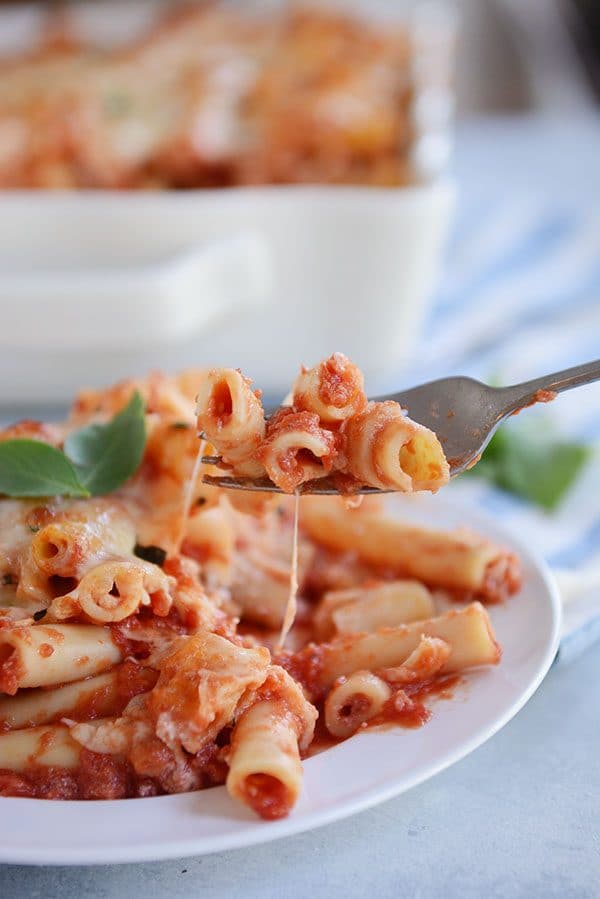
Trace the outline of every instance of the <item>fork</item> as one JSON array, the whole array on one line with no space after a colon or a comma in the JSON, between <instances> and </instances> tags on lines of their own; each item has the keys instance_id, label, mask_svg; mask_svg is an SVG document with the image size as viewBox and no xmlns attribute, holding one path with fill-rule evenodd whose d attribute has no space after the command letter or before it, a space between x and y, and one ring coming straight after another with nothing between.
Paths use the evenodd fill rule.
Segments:
<instances>
[{"instance_id":1,"label":"fork","mask_svg":"<svg viewBox=\"0 0 600 899\"><path fill-rule=\"evenodd\" d=\"M600 379L600 359L515 385L502 387L493 387L468 377L452 377L435 380L398 393L375 397L376 401L394 400L406 409L410 418L435 432L440 441L449 464L451 478L476 464L497 428L506 418L536 403L550 401L559 393ZM203 481L207 484L224 488L282 493L281 489L266 477L255 479L205 475ZM298 488L300 493L328 495L340 493L334 482L329 476L305 482ZM356 492L361 494L390 493L393 489L362 487ZM207 464L220 465L220 456L203 456L202 461Z\"/></svg>"}]
</instances>

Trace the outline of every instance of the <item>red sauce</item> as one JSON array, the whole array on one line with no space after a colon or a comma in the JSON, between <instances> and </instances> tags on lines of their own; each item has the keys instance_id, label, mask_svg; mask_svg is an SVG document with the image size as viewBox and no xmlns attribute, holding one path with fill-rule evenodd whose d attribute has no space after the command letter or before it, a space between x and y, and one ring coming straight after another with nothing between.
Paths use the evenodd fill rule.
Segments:
<instances>
[{"instance_id":1,"label":"red sauce","mask_svg":"<svg viewBox=\"0 0 600 899\"><path fill-rule=\"evenodd\" d=\"M543 389L539 389L535 395L535 403L547 403L553 401L557 396L557 392Z\"/></svg>"},{"instance_id":2,"label":"red sauce","mask_svg":"<svg viewBox=\"0 0 600 899\"><path fill-rule=\"evenodd\" d=\"M342 353L335 353L319 365L319 396L324 404L341 408L347 406L351 403L355 404L354 412L365 405L367 401L363 389L362 380L359 369Z\"/></svg>"},{"instance_id":3,"label":"red sauce","mask_svg":"<svg viewBox=\"0 0 600 899\"><path fill-rule=\"evenodd\" d=\"M47 506L37 506L28 513L26 520L27 525L34 533L54 520L56 516L56 512Z\"/></svg>"},{"instance_id":4,"label":"red sauce","mask_svg":"<svg viewBox=\"0 0 600 899\"><path fill-rule=\"evenodd\" d=\"M136 640L126 633L123 626L123 622L109 625L112 639L115 644L120 650L124 657L132 657L138 659L145 659L150 655L151 647L146 641ZM124 620L129 623L128 619Z\"/></svg>"},{"instance_id":5,"label":"red sauce","mask_svg":"<svg viewBox=\"0 0 600 899\"><path fill-rule=\"evenodd\" d=\"M19 682L23 673L23 667L18 654L13 647L3 647L0 651L0 691L11 695L15 695L18 689Z\"/></svg>"},{"instance_id":6,"label":"red sauce","mask_svg":"<svg viewBox=\"0 0 600 899\"><path fill-rule=\"evenodd\" d=\"M518 415L522 409L528 408L538 403L547 403L552 401L557 398L557 393L549 390L539 389L535 393L529 402L525 404L511 414L514 415Z\"/></svg>"},{"instance_id":7,"label":"red sauce","mask_svg":"<svg viewBox=\"0 0 600 899\"><path fill-rule=\"evenodd\" d=\"M195 569L190 570L190 563L180 556L170 556L165 562L163 566L163 571L167 574L175 578L178 587L193 590L198 590L198 584Z\"/></svg>"},{"instance_id":8,"label":"red sauce","mask_svg":"<svg viewBox=\"0 0 600 899\"><path fill-rule=\"evenodd\" d=\"M57 800L83 800L128 798L138 795L137 790L136 778L129 764L110 755L94 753L82 748L79 767L73 770L52 766L32 765L23 773L0 770L0 796L7 796Z\"/></svg>"},{"instance_id":9,"label":"red sauce","mask_svg":"<svg viewBox=\"0 0 600 899\"><path fill-rule=\"evenodd\" d=\"M76 773L79 797L88 800L109 800L126 798L132 794L133 790L131 765L111 755L94 753L85 748L81 750L79 766Z\"/></svg>"},{"instance_id":10,"label":"red sauce","mask_svg":"<svg viewBox=\"0 0 600 899\"><path fill-rule=\"evenodd\" d=\"M20 774L8 770L0 769L0 796L4 796L30 798L35 798L35 792L33 787L29 780Z\"/></svg>"},{"instance_id":11,"label":"red sauce","mask_svg":"<svg viewBox=\"0 0 600 899\"><path fill-rule=\"evenodd\" d=\"M215 384L211 392L210 398L207 411L209 416L213 419L218 429L222 428L226 425L230 418L233 410L233 403L230 389L226 381L222 380Z\"/></svg>"},{"instance_id":12,"label":"red sauce","mask_svg":"<svg viewBox=\"0 0 600 899\"><path fill-rule=\"evenodd\" d=\"M315 726L313 738L307 750L307 757L311 757L332 748L342 742L344 742L342 739L335 737L330 733L325 724L324 716L320 710Z\"/></svg>"},{"instance_id":13,"label":"red sauce","mask_svg":"<svg viewBox=\"0 0 600 899\"><path fill-rule=\"evenodd\" d=\"M290 493L305 479L306 467L318 464L325 474L330 471L339 450L339 438L332 432L321 427L319 415L309 412L295 412L290 408L284 408L277 411L267 422L266 438L256 454L258 460L263 462L271 479L283 490ZM311 451L303 447L291 447L283 452L276 454L276 463L273 462L273 445L280 436L291 432L300 432L309 435L319 441L324 448L324 453L317 458Z\"/></svg>"},{"instance_id":14,"label":"red sauce","mask_svg":"<svg viewBox=\"0 0 600 899\"><path fill-rule=\"evenodd\" d=\"M55 643L59 644L59 645L65 642L65 635L62 631L58 630L50 625L45 626L45 630L48 635L54 639Z\"/></svg>"},{"instance_id":15,"label":"red sauce","mask_svg":"<svg viewBox=\"0 0 600 899\"><path fill-rule=\"evenodd\" d=\"M520 562L514 553L503 553L495 560L489 563L485 571L484 579L481 591L481 598L490 603L499 602L516 593L520 589L522 581Z\"/></svg>"},{"instance_id":16,"label":"red sauce","mask_svg":"<svg viewBox=\"0 0 600 899\"><path fill-rule=\"evenodd\" d=\"M137 613L122 621L108 625L113 641L121 651L124 657L131 657L142 660L147 658L150 654L151 650L150 644L144 639L137 640L135 636L136 630L140 630L140 636L146 625L151 624L154 631L161 632L170 632L173 636L187 633L187 628L176 609L172 607L167 615L160 617L154 614L152 608L142 606Z\"/></svg>"},{"instance_id":17,"label":"red sauce","mask_svg":"<svg viewBox=\"0 0 600 899\"><path fill-rule=\"evenodd\" d=\"M51 424L29 419L25 419L11 425L0 432L0 440L19 439L31 439L56 446L60 442L59 429L55 426Z\"/></svg>"},{"instance_id":18,"label":"red sauce","mask_svg":"<svg viewBox=\"0 0 600 899\"><path fill-rule=\"evenodd\" d=\"M430 719L431 713L424 703L425 698L452 699L454 689L461 681L461 676L453 674L440 676L428 681L405 685L389 699L381 713L373 718L364 727L370 727L379 726L383 724L393 724L408 728L419 728Z\"/></svg>"},{"instance_id":19,"label":"red sauce","mask_svg":"<svg viewBox=\"0 0 600 899\"><path fill-rule=\"evenodd\" d=\"M124 706L135 696L148 691L154 687L158 679L158 673L151 668L140 666L135 661L127 659L117 670L117 689L119 700Z\"/></svg>"},{"instance_id":20,"label":"red sauce","mask_svg":"<svg viewBox=\"0 0 600 899\"><path fill-rule=\"evenodd\" d=\"M277 820L288 815L294 803L294 799L285 785L276 778L271 775L260 773L254 773L245 778L243 789L244 798L248 805L262 818L266 820Z\"/></svg>"},{"instance_id":21,"label":"red sauce","mask_svg":"<svg viewBox=\"0 0 600 899\"><path fill-rule=\"evenodd\" d=\"M54 649L51 644L45 643L41 643L38 649L38 654L43 658L48 658L54 653Z\"/></svg>"},{"instance_id":22,"label":"red sauce","mask_svg":"<svg viewBox=\"0 0 600 899\"><path fill-rule=\"evenodd\" d=\"M181 554L198 562L202 566L210 562L221 562L226 565L228 562L226 555L219 551L221 547L218 542L216 543L209 540L203 542L199 542L185 538L182 542L180 549ZM193 589L198 590L197 585Z\"/></svg>"},{"instance_id":23,"label":"red sauce","mask_svg":"<svg viewBox=\"0 0 600 899\"><path fill-rule=\"evenodd\" d=\"M226 727L218 736L214 742L210 742L199 752L195 755L192 763L194 768L202 774L202 787L207 788L225 783L228 771L228 766L225 760L226 751L229 744L232 728Z\"/></svg>"},{"instance_id":24,"label":"red sauce","mask_svg":"<svg viewBox=\"0 0 600 899\"><path fill-rule=\"evenodd\" d=\"M74 708L69 710L68 714L68 718L77 721L86 721L95 719L110 714L118 714L114 693L113 685L107 685L103 688L93 690L87 693L83 693L79 701ZM65 717L64 713L60 711L57 716L48 723L55 721Z\"/></svg>"},{"instance_id":25,"label":"red sauce","mask_svg":"<svg viewBox=\"0 0 600 899\"><path fill-rule=\"evenodd\" d=\"M295 654L284 650L274 656L273 661L285 669L297 681L302 685L309 698L314 702L323 698L322 675L324 652L323 645L311 643Z\"/></svg>"}]
</instances>

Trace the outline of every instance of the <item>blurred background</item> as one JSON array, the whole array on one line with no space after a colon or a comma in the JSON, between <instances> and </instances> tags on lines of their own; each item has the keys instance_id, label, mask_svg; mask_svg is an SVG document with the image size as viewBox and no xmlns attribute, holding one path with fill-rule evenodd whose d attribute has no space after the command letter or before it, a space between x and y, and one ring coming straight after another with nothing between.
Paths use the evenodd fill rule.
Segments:
<instances>
[{"instance_id":1,"label":"blurred background","mask_svg":"<svg viewBox=\"0 0 600 899\"><path fill-rule=\"evenodd\" d=\"M70 3L0 3L0 307L0 403L15 405L64 402L83 381L97 384L149 370L218 362L243 366L275 398L285 389L298 361L310 362L333 349L344 349L364 367L372 391L456 371L514 380L597 355L600 326L597 199L600 195L600 8L596 0L412 0L180 3L152 0L83 0Z\"/></svg>"},{"instance_id":2,"label":"blurred background","mask_svg":"<svg viewBox=\"0 0 600 899\"><path fill-rule=\"evenodd\" d=\"M456 61L457 108L459 116L539 110L554 112L587 109L598 100L600 89L600 9L595 0L455 0L444 5L458 16L461 46ZM32 45L43 26L43 13L52 10L60 13L76 4L80 19L91 23L98 43L118 42L150 21L161 8L179 5L169 0L80 0L70 4L48 0L36 3L0 0L2 15L0 31L0 53L10 55ZM419 5L400 0L375 0L371 3L353 4L377 11L405 9ZM237 7L251 6L276 7L283 5L272 0L260 3L237 0ZM349 10L353 5L351 1L337 6ZM321 6L332 6L324 0Z\"/></svg>"}]
</instances>

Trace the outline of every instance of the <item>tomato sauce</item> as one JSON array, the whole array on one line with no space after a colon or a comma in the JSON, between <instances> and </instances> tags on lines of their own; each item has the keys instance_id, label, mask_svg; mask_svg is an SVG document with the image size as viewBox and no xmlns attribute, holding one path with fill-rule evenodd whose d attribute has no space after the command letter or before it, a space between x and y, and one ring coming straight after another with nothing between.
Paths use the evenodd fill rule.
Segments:
<instances>
[{"instance_id":1,"label":"tomato sauce","mask_svg":"<svg viewBox=\"0 0 600 899\"><path fill-rule=\"evenodd\" d=\"M287 816L294 803L294 798L286 786L276 778L271 775L260 773L255 773L246 777L242 790L246 803L262 818L266 820L276 820Z\"/></svg>"},{"instance_id":2,"label":"tomato sauce","mask_svg":"<svg viewBox=\"0 0 600 899\"><path fill-rule=\"evenodd\" d=\"M129 798L137 795L135 777L129 764L110 755L94 753L82 748L79 767L73 770L54 766L32 765L23 773L0 770L0 796L7 796L57 800L73 800L116 799Z\"/></svg>"},{"instance_id":3,"label":"tomato sauce","mask_svg":"<svg viewBox=\"0 0 600 899\"><path fill-rule=\"evenodd\" d=\"M280 665L291 675L293 679L299 682L312 702L318 701L323 698L322 676L324 655L324 649L323 645L311 643L295 654L284 650L274 656L274 663Z\"/></svg>"},{"instance_id":4,"label":"tomato sauce","mask_svg":"<svg viewBox=\"0 0 600 899\"><path fill-rule=\"evenodd\" d=\"M325 405L343 408L354 402L360 401L364 394L359 369L348 360L343 354L335 353L321 364L319 368L320 379L319 384L319 397ZM361 405L366 404L366 399Z\"/></svg>"},{"instance_id":5,"label":"tomato sauce","mask_svg":"<svg viewBox=\"0 0 600 899\"><path fill-rule=\"evenodd\" d=\"M454 689L461 681L461 677L457 675L443 675L424 682L403 685L386 703L381 713L370 720L365 726L370 727L379 726L383 724L393 724L408 728L419 728L431 718L431 712L424 704L424 700L428 698L447 699L452 698Z\"/></svg>"},{"instance_id":6,"label":"tomato sauce","mask_svg":"<svg viewBox=\"0 0 600 899\"><path fill-rule=\"evenodd\" d=\"M6 647L6 652L0 652L0 691L10 695L15 695L18 689L19 682L23 674L23 667L20 659L16 651L11 647Z\"/></svg>"},{"instance_id":7,"label":"tomato sauce","mask_svg":"<svg viewBox=\"0 0 600 899\"><path fill-rule=\"evenodd\" d=\"M432 712L425 704L426 699L447 700L452 698L455 689L463 680L460 675L443 675L427 681L406 685L388 700L381 713L362 725L357 732L371 728L398 727L413 729L421 727L431 718ZM327 750L345 741L346 737L339 738L332 735L325 726L324 716L321 710L316 723L314 736L307 753L308 758Z\"/></svg>"}]
</instances>

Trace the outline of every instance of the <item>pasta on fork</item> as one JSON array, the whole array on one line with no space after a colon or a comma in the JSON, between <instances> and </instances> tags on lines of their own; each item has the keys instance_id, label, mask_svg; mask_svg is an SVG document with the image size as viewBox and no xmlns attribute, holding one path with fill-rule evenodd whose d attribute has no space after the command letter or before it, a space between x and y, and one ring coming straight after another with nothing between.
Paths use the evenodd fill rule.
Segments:
<instances>
[{"instance_id":1,"label":"pasta on fork","mask_svg":"<svg viewBox=\"0 0 600 899\"><path fill-rule=\"evenodd\" d=\"M278 410L266 420L258 394L251 391L250 384L238 371L217 368L207 374L197 399L198 427L221 455L222 464L236 477L259 477L265 474L284 492L293 493L301 484L333 474L341 492L350 493L364 486L410 493L421 490L436 491L449 481L449 466L438 438L432 431L410 420L397 402L369 402L365 394L362 372L342 353L336 353L309 369L303 368L294 386L289 407ZM232 452L231 433L237 436Z\"/></svg>"},{"instance_id":2,"label":"pasta on fork","mask_svg":"<svg viewBox=\"0 0 600 899\"><path fill-rule=\"evenodd\" d=\"M26 421L0 434L0 593L0 807L4 796L78 800L142 798L224 785L231 797L267 821L289 815L301 793L303 761L316 748L315 723L335 742L386 722L411 728L427 722L432 700L443 698L470 669L499 664L501 654L485 604L504 600L519 589L519 562L511 553L474 534L413 527L388 516L378 496L350 509L343 498L273 496L270 502L249 502L203 483L202 453L217 452L231 471L251 477L268 476L290 494L308 479L335 475L348 492L357 484L393 484L399 491L435 490L448 479L447 466L436 436L408 419L401 409L367 401L361 371L338 352L298 377L289 407L266 419L259 394L241 373L233 369L193 370L176 377L158 375L80 394L67 421L52 427ZM112 474L107 443L101 443L105 482L78 467L70 468L69 452L82 441L87 454L103 428L120 429L120 454ZM52 491L38 470L39 490L12 474L11 459L33 452L62 466L64 489ZM123 475L123 453L134 439L138 442L136 464ZM290 583L298 587L290 606Z\"/></svg>"}]
</instances>

